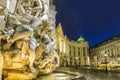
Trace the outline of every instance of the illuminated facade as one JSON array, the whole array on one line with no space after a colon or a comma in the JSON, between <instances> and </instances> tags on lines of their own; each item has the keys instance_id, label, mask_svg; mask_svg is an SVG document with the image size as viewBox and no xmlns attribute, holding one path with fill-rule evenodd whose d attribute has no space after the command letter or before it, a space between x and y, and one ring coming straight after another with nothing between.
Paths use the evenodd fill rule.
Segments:
<instances>
[{"instance_id":1,"label":"illuminated facade","mask_svg":"<svg viewBox=\"0 0 120 80\"><path fill-rule=\"evenodd\" d=\"M89 64L88 49L89 49L88 42L84 40L85 39L81 37L77 40L79 41L71 41L66 37L68 36L64 35L61 24L59 24L56 29L56 35L57 39L56 37L57 41L56 48L59 55L60 56L61 66L88 66Z\"/></svg>"},{"instance_id":2,"label":"illuminated facade","mask_svg":"<svg viewBox=\"0 0 120 80\"><path fill-rule=\"evenodd\" d=\"M112 70L119 66L120 66L120 35L115 35L117 36L113 36L113 37L98 44L94 46L90 49L90 55L91 65L92 65L97 68L100 69L105 69L106 66L108 70Z\"/></svg>"}]
</instances>

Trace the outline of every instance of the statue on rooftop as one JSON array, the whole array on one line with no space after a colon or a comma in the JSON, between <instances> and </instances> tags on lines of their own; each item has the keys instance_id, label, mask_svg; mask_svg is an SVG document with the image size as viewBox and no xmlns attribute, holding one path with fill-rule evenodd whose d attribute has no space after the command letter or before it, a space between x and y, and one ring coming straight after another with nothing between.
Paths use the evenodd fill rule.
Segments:
<instances>
[{"instance_id":1,"label":"statue on rooftop","mask_svg":"<svg viewBox=\"0 0 120 80\"><path fill-rule=\"evenodd\" d=\"M0 23L3 19L4 23L4 25L0 25L0 35L0 79L10 80L14 79L19 80L27 80L36 78L38 74L40 75L52 73L55 68L59 66L59 57L56 51L55 50L56 39L55 38L55 28L51 26L51 25L48 20L49 0L5 0L0 0L0 11L3 13L0 13ZM4 27L4 28L1 27L5 26ZM2 15L2 19L1 17ZM2 76L3 74L3 78Z\"/></svg>"}]
</instances>

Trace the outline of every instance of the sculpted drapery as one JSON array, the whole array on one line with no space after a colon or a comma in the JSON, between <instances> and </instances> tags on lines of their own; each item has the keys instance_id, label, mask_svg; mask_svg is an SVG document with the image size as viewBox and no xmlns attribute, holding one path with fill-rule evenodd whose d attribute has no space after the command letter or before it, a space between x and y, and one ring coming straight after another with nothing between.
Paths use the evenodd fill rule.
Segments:
<instances>
[{"instance_id":1,"label":"sculpted drapery","mask_svg":"<svg viewBox=\"0 0 120 80\"><path fill-rule=\"evenodd\" d=\"M49 22L48 18L49 10L49 0L9 0L3 1L5 0L0 0L0 11L3 11L1 15L0 13L0 16L3 16L2 20L5 22L3 26L0 25L0 27L2 27L4 28L0 30L0 61L1 63L0 68L0 72L2 72L0 75L4 75L4 79L12 79L16 78L21 79L32 79L36 77L38 73L39 74L47 74L52 73L55 68L59 66L59 57L55 50L55 43L56 45L55 35L54 33L55 29Z\"/></svg>"}]
</instances>

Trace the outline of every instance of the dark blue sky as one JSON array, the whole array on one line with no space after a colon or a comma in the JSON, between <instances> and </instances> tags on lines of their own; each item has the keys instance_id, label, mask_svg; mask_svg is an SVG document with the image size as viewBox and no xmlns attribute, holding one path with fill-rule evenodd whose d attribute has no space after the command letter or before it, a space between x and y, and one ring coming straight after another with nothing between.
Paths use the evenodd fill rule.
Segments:
<instances>
[{"instance_id":1,"label":"dark blue sky","mask_svg":"<svg viewBox=\"0 0 120 80\"><path fill-rule=\"evenodd\" d=\"M77 40L81 34L81 36L82 36L88 41L90 46L94 45L115 35L120 33L120 0L54 0L54 4L55 2L57 13L58 11L56 18L57 19L56 24L60 23L62 24L64 33L68 36L68 38L72 40Z\"/></svg>"}]
</instances>

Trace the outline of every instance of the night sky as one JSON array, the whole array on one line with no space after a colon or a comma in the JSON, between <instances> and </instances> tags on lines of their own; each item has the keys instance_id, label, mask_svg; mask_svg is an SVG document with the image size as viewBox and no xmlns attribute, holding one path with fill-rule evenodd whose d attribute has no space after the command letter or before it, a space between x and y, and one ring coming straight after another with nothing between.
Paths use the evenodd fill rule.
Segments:
<instances>
[{"instance_id":1,"label":"night sky","mask_svg":"<svg viewBox=\"0 0 120 80\"><path fill-rule=\"evenodd\" d=\"M54 3L56 6L57 13L56 18L57 19L56 24L60 23L62 24L64 33L65 33L70 40L76 40L78 39L80 35L84 37L86 41L88 41L90 46L92 46L115 35L120 33L120 0L54 0Z\"/></svg>"}]
</instances>

